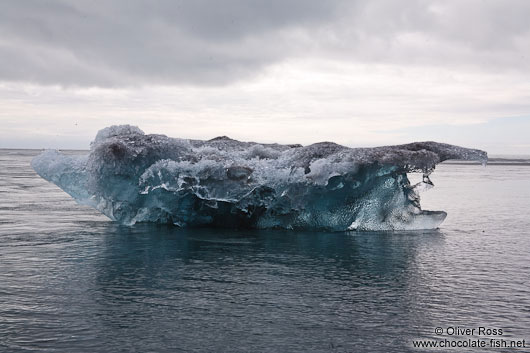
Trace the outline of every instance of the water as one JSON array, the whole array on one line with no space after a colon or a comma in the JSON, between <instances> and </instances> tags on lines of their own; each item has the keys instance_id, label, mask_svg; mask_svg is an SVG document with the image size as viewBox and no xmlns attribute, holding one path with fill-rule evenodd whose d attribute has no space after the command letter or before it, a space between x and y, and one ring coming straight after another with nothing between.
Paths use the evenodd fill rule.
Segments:
<instances>
[{"instance_id":1,"label":"water","mask_svg":"<svg viewBox=\"0 0 530 353\"><path fill-rule=\"evenodd\" d=\"M242 231L207 229L183 230L168 226L140 225L130 228L117 225L91 209L78 205L57 187L42 180L28 166L35 151L0 150L0 352L11 352L402 352L415 351L412 341L418 339L465 339L469 336L436 336L435 327L502 328L504 340L527 339L527 348L512 348L510 352L527 352L530 340L530 260L530 166L512 166L440 165L432 177L436 187L424 194L422 202L425 209L444 210L450 214L439 230L420 232L381 233L329 233L273 231ZM508 351L489 347L488 352Z\"/></svg>"}]
</instances>

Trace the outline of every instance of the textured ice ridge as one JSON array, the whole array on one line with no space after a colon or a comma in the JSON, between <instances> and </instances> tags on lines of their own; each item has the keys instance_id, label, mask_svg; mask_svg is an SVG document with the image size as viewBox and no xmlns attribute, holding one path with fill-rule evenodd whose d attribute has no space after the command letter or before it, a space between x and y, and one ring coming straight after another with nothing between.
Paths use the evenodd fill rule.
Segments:
<instances>
[{"instance_id":1,"label":"textured ice ridge","mask_svg":"<svg viewBox=\"0 0 530 353\"><path fill-rule=\"evenodd\" d=\"M113 220L129 225L139 222L171 223L180 226L209 226L263 228L350 230L404 230L437 228L446 216L446 212L422 211L419 201L419 191L433 187L429 177L436 164L448 159L488 161L486 152L433 142L420 142L403 145L372 148L350 148L329 142L316 143L309 146L270 144L237 141L223 136L206 141L171 138L163 135L146 135L138 127L124 125L109 127L99 131L88 155L65 155L49 149L33 159L32 166L41 177L56 184L80 203L92 206ZM407 177L407 172L423 172L423 181L412 186Z\"/></svg>"}]
</instances>

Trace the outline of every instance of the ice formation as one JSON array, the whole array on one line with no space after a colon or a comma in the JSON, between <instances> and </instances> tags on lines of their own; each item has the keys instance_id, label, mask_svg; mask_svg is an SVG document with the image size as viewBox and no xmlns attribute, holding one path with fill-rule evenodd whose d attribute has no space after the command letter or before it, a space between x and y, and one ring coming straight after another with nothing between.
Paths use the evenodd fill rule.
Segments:
<instances>
[{"instance_id":1,"label":"ice formation","mask_svg":"<svg viewBox=\"0 0 530 353\"><path fill-rule=\"evenodd\" d=\"M446 212L422 211L419 201L419 191L432 187L429 177L436 164L448 159L487 161L487 154L482 151L433 142L420 142L403 145L372 148L350 148L329 142L316 143L309 146L270 144L237 141L224 136L205 141L172 138L162 135L146 135L137 127L124 125L108 127L98 132L88 155L66 155L54 150L47 150L33 159L32 166L41 177L56 184L80 203L92 206L113 220L129 225L139 222L172 223L179 226L215 226L228 227L343 230L404 230L437 228L446 216ZM406 174L410 172L423 172L423 181L411 186Z\"/></svg>"}]
</instances>

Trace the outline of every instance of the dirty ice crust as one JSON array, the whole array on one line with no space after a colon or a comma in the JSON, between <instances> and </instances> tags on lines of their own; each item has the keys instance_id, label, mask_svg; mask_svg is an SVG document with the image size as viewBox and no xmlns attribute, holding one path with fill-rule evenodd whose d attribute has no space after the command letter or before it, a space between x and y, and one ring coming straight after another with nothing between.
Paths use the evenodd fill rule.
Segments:
<instances>
[{"instance_id":1,"label":"dirty ice crust","mask_svg":"<svg viewBox=\"0 0 530 353\"><path fill-rule=\"evenodd\" d=\"M162 135L146 135L137 127L123 125L108 127L98 132L88 155L80 156L65 155L55 150L47 150L33 159L32 166L41 177L56 184L80 203L92 206L113 220L129 225L139 222L171 223L180 226L217 226L224 227L347 230L397 230L430 229L438 227L446 217L446 212L421 210L419 193L433 186L429 176L436 164L448 159L487 161L487 154L482 151L433 142L420 142L403 145L372 148L350 148L329 142L317 143L309 146L270 144L237 141L223 136L206 141L172 138ZM407 172L423 172L423 181L411 186L407 176Z\"/></svg>"}]
</instances>

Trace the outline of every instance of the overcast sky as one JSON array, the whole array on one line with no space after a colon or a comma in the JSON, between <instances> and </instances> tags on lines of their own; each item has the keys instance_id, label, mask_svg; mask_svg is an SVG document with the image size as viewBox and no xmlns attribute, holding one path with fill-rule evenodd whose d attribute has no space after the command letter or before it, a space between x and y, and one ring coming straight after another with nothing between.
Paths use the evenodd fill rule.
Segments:
<instances>
[{"instance_id":1,"label":"overcast sky","mask_svg":"<svg viewBox=\"0 0 530 353\"><path fill-rule=\"evenodd\" d=\"M244 140L305 144L326 140L352 146L372 146L431 140L485 149L492 154L530 154L530 0L401 1L281 0L144 0L0 0L0 147L35 148L87 148L98 129L115 124L134 124L148 133L161 133L176 137L208 139L222 134Z\"/></svg>"}]
</instances>

